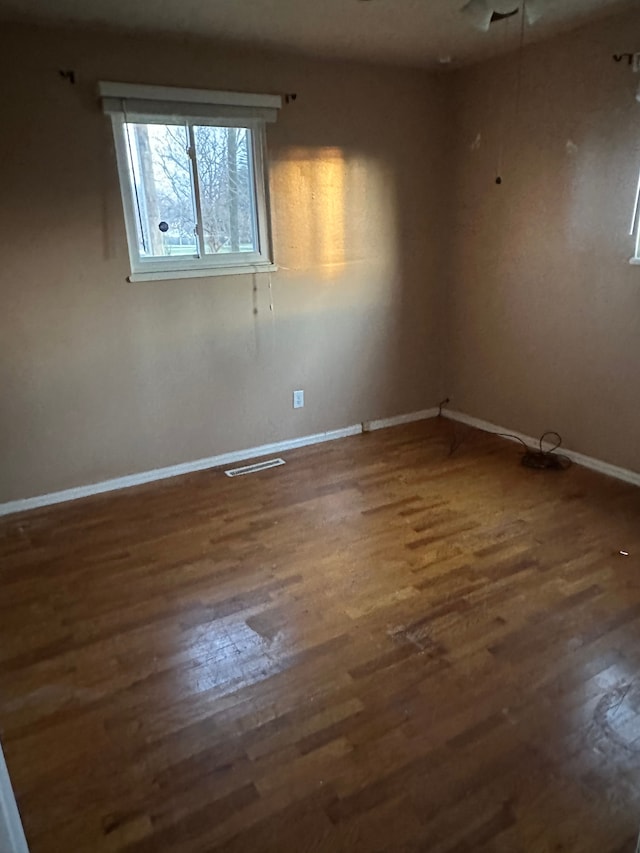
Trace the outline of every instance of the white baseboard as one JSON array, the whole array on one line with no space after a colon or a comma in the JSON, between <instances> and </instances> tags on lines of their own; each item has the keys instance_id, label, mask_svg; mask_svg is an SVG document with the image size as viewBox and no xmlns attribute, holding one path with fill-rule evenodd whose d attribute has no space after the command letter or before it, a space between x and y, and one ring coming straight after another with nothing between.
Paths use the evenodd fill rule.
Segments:
<instances>
[{"instance_id":1,"label":"white baseboard","mask_svg":"<svg viewBox=\"0 0 640 853\"><path fill-rule=\"evenodd\" d=\"M18 810L3 754L0 745L0 852L5 853L29 853L27 844Z\"/></svg>"},{"instance_id":2,"label":"white baseboard","mask_svg":"<svg viewBox=\"0 0 640 853\"><path fill-rule=\"evenodd\" d=\"M42 495L7 502L0 505L0 516L6 515L78 499L102 493L131 487L202 470L230 465L234 463L272 454L278 454L288 450L355 435L367 431L429 418L438 414L438 409L434 408L384 419L355 424L343 428L273 443L134 474Z\"/></svg>"},{"instance_id":3,"label":"white baseboard","mask_svg":"<svg viewBox=\"0 0 640 853\"><path fill-rule=\"evenodd\" d=\"M205 458L142 472L47 494L0 504L0 516L78 499L97 494L127 488L202 470L223 466L250 459L300 447L341 438L361 433L362 429L361 423L340 429L306 436Z\"/></svg>"},{"instance_id":4,"label":"white baseboard","mask_svg":"<svg viewBox=\"0 0 640 853\"><path fill-rule=\"evenodd\" d=\"M619 467L603 461L574 451L568 450L562 447L560 452L577 464L598 472L640 487L640 473ZM450 410L444 410L443 415L451 419L487 432L509 434L515 439L520 439L534 449L538 446L539 439L524 434L465 414L461 412Z\"/></svg>"},{"instance_id":5,"label":"white baseboard","mask_svg":"<svg viewBox=\"0 0 640 853\"><path fill-rule=\"evenodd\" d=\"M403 414L386 418L362 422L362 431L367 432L404 424L435 417L439 414L439 409L436 407L416 412Z\"/></svg>"},{"instance_id":6,"label":"white baseboard","mask_svg":"<svg viewBox=\"0 0 640 853\"><path fill-rule=\"evenodd\" d=\"M42 495L0 504L0 516L6 515L78 499L101 493L122 489L198 471L227 465L288 450L381 429L436 417L440 409L434 408L368 421L338 429L187 462ZM640 486L640 474L573 451L562 448L562 452L575 463L623 481ZM487 432L496 433L511 433L535 448L538 439L454 410L443 410L444 416Z\"/></svg>"}]
</instances>

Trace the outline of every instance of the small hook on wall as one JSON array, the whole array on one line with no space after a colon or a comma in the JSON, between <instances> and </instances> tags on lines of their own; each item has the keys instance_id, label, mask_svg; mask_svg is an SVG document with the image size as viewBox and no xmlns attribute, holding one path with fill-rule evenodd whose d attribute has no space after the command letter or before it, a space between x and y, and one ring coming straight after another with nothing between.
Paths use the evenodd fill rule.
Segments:
<instances>
[{"instance_id":1,"label":"small hook on wall","mask_svg":"<svg viewBox=\"0 0 640 853\"><path fill-rule=\"evenodd\" d=\"M76 81L76 75L74 70L68 70L60 69L59 72L60 77L67 80L71 85L75 85Z\"/></svg>"},{"instance_id":2,"label":"small hook on wall","mask_svg":"<svg viewBox=\"0 0 640 853\"><path fill-rule=\"evenodd\" d=\"M631 53L627 52L628 53L614 54L612 57L614 61L618 63L624 60L627 60L627 65L632 66L633 72L640 72L640 52Z\"/></svg>"}]
</instances>

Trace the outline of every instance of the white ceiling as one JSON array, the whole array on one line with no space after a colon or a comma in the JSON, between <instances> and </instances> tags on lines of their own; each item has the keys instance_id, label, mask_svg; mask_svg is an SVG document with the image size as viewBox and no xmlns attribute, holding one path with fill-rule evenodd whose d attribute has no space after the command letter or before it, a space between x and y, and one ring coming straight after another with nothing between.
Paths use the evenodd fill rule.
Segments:
<instances>
[{"instance_id":1,"label":"white ceiling","mask_svg":"<svg viewBox=\"0 0 640 853\"><path fill-rule=\"evenodd\" d=\"M309 54L426 66L435 65L442 56L452 56L456 64L489 56L515 46L519 36L516 19L492 25L489 34L475 31L459 11L465 0L302 0L0 0L0 19L116 28L138 31L187 34L251 43ZM526 41L539 40L597 18L637 6L639 0L548 0L549 8L542 19L527 30Z\"/></svg>"}]
</instances>

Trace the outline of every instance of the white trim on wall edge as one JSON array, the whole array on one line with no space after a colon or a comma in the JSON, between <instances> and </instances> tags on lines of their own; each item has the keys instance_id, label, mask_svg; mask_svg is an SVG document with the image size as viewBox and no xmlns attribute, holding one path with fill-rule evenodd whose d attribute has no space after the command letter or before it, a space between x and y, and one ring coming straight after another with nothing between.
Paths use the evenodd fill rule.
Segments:
<instances>
[{"instance_id":1,"label":"white trim on wall edge","mask_svg":"<svg viewBox=\"0 0 640 853\"><path fill-rule=\"evenodd\" d=\"M202 470L219 467L262 456L277 454L284 451L359 434L363 432L434 417L438 412L437 408L365 422L334 430L282 441L151 470L29 498L16 500L0 504L0 516L6 515L78 499L102 493L131 487Z\"/></svg>"},{"instance_id":2,"label":"white trim on wall edge","mask_svg":"<svg viewBox=\"0 0 640 853\"><path fill-rule=\"evenodd\" d=\"M0 747L0 852L5 853L29 853L27 844L19 813L1 746Z\"/></svg>"},{"instance_id":3,"label":"white trim on wall edge","mask_svg":"<svg viewBox=\"0 0 640 853\"><path fill-rule=\"evenodd\" d=\"M362 432L372 431L432 418L438 415L439 409L436 407L416 412L403 414L387 418L368 421L363 421L362 426Z\"/></svg>"},{"instance_id":4,"label":"white trim on wall edge","mask_svg":"<svg viewBox=\"0 0 640 853\"><path fill-rule=\"evenodd\" d=\"M574 451L566 450L563 445L561 452L575 463L582 466L598 472L640 487L640 473L613 465L603 461ZM539 439L524 434L465 414L461 412L451 410L447 410L442 413L448 418L468 425L487 432L509 434L533 447L537 447Z\"/></svg>"}]
</instances>

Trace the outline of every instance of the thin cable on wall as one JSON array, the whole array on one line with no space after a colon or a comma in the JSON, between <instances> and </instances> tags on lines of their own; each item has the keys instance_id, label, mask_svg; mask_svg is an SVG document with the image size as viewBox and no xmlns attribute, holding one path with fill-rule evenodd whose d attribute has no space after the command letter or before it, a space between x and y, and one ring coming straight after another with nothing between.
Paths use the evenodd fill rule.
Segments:
<instances>
[{"instance_id":1,"label":"thin cable on wall","mask_svg":"<svg viewBox=\"0 0 640 853\"><path fill-rule=\"evenodd\" d=\"M498 185L502 183L502 172L504 149L505 132L506 124L506 114L507 108L503 98L501 99L500 108L498 146L496 168L496 176L495 181ZM503 38L503 49L505 51L508 43L509 23L509 19L507 18L504 23Z\"/></svg>"},{"instance_id":2,"label":"thin cable on wall","mask_svg":"<svg viewBox=\"0 0 640 853\"><path fill-rule=\"evenodd\" d=\"M520 23L519 44L517 61L516 84L516 88L514 112L514 118L517 119L519 115L522 83L525 37L525 32L526 12L527 0L523 0L520 19Z\"/></svg>"},{"instance_id":3,"label":"thin cable on wall","mask_svg":"<svg viewBox=\"0 0 640 853\"><path fill-rule=\"evenodd\" d=\"M516 82L510 131L516 129L520 108L523 64L525 40L525 31L527 16L527 0L523 0L520 12L519 44L518 48L516 74ZM503 106L501 112L501 118L499 136L497 165L495 183L500 186L503 181L502 168L505 139L507 134L505 116L507 107ZM508 38L509 17L504 22L504 45L506 45Z\"/></svg>"}]
</instances>

